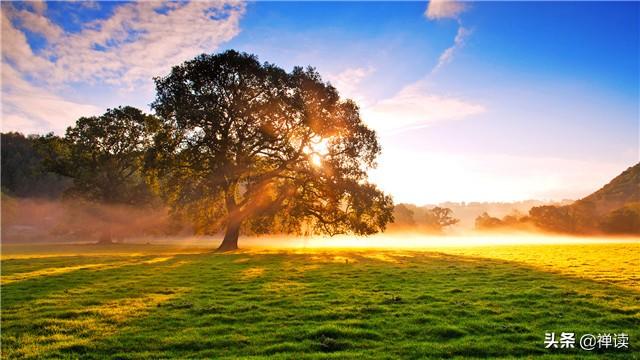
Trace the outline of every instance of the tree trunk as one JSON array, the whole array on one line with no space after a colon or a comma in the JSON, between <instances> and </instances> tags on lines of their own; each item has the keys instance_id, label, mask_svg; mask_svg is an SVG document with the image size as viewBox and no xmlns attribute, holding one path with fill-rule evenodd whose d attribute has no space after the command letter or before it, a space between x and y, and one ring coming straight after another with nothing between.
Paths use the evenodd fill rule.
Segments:
<instances>
[{"instance_id":1,"label":"tree trunk","mask_svg":"<svg viewBox=\"0 0 640 360\"><path fill-rule=\"evenodd\" d=\"M215 252L224 252L233 251L238 249L238 240L241 223L241 220L230 220L225 233L224 239L219 247Z\"/></svg>"}]
</instances>

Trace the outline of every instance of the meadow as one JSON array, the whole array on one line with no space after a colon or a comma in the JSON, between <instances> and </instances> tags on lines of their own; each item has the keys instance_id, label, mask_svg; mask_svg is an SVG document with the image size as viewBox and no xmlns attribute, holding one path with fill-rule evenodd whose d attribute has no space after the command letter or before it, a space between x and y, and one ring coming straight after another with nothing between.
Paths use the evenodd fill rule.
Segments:
<instances>
[{"instance_id":1,"label":"meadow","mask_svg":"<svg viewBox=\"0 0 640 360\"><path fill-rule=\"evenodd\" d=\"M506 245L438 248L418 250L344 249L249 249L227 254L215 254L210 247L166 245L2 245L2 359L26 358L143 359L168 358L273 358L277 359L448 358L640 358L640 242L611 243L549 245ZM544 349L544 332L556 332L629 334L631 348L588 351L575 349Z\"/></svg>"}]
</instances>

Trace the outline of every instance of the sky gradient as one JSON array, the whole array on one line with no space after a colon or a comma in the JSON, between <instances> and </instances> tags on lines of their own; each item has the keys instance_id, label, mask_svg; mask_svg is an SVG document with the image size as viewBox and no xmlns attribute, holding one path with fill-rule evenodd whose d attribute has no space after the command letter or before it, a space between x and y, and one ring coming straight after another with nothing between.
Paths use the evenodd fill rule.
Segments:
<instances>
[{"instance_id":1,"label":"sky gradient","mask_svg":"<svg viewBox=\"0 0 640 360\"><path fill-rule=\"evenodd\" d=\"M384 150L377 169L371 172L372 180L394 196L394 201L424 204L446 201L495 201L576 199L585 196L639 160L640 3L634 2L526 2L251 2L136 3L118 2L2 2L2 131L60 134L80 116L102 114L109 106L132 105L148 111L154 96L152 77L166 75L172 66L203 52L210 53L232 48L253 53L288 70L297 65L312 65L345 96L357 100L364 121L377 131Z\"/></svg>"}]
</instances>

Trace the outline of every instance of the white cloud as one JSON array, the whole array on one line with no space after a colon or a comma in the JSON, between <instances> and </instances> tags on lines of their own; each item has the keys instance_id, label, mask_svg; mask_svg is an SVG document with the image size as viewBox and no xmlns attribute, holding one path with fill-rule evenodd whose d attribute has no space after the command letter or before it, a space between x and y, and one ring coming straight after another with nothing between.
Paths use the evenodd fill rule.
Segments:
<instances>
[{"instance_id":1,"label":"white cloud","mask_svg":"<svg viewBox=\"0 0 640 360\"><path fill-rule=\"evenodd\" d=\"M339 90L341 97L354 99L361 107L361 115L366 123L382 135L387 135L432 125L436 123L461 119L485 112L484 106L453 96L439 94L429 89L424 79L406 86L392 96L378 101L364 95L362 81L375 72L374 67L352 67L328 76L329 81Z\"/></svg>"},{"instance_id":2,"label":"white cloud","mask_svg":"<svg viewBox=\"0 0 640 360\"><path fill-rule=\"evenodd\" d=\"M45 69L51 69L51 65L47 60L35 55L27 42L26 35L21 31L15 28L12 24L8 16L9 10L5 11L4 5L0 14L2 26L2 63L10 62L19 71L30 74L34 74Z\"/></svg>"},{"instance_id":3,"label":"white cloud","mask_svg":"<svg viewBox=\"0 0 640 360\"><path fill-rule=\"evenodd\" d=\"M120 6L110 18L92 22L79 33L67 34L48 49L48 53L56 57L54 80L77 81L103 81L110 84L124 84L130 87L140 82L150 81L153 76L163 75L169 71L171 66L204 52L210 52L239 33L239 21L245 7L240 3L232 2L207 2L195 1L186 4L180 3L139 2Z\"/></svg>"},{"instance_id":4,"label":"white cloud","mask_svg":"<svg viewBox=\"0 0 640 360\"><path fill-rule=\"evenodd\" d=\"M459 26L453 45L446 49L439 57L437 65L434 67L433 72L437 71L443 66L448 63L452 61L454 55L459 49L463 47L465 42L466 38L470 35L471 31L461 26Z\"/></svg>"},{"instance_id":5,"label":"white cloud","mask_svg":"<svg viewBox=\"0 0 640 360\"><path fill-rule=\"evenodd\" d=\"M452 61L454 54L464 45L465 39L472 33L467 28L463 27L459 15L467 8L466 4L455 0L433 0L428 3L425 15L429 20L450 19L455 19L458 23L458 30L454 39L454 43L442 52L438 59L438 63L434 68L432 72L436 72L444 65Z\"/></svg>"},{"instance_id":6,"label":"white cloud","mask_svg":"<svg viewBox=\"0 0 640 360\"><path fill-rule=\"evenodd\" d=\"M454 96L440 94L429 90L424 79L403 88L393 96L374 103L366 102L362 112L362 116L368 124L382 134L393 134L413 129L425 127L441 122L461 119L480 114L486 111L485 106ZM437 64L430 73L433 74L446 64L452 61L454 55L464 44L471 31L462 26L459 16L466 9L466 5L458 1L450 0L437 0L430 1L424 14L429 20L448 19L455 19L458 24L458 29L452 45L446 49L440 54ZM345 83L339 89L344 88L351 92L356 92L363 73L362 69L349 69L339 76L339 83Z\"/></svg>"},{"instance_id":7,"label":"white cloud","mask_svg":"<svg viewBox=\"0 0 640 360\"><path fill-rule=\"evenodd\" d=\"M429 91L421 81L405 87L392 97L380 101L369 107L363 109L363 117L368 124L383 134L395 133L401 131L429 126L435 123L461 119L485 112L484 106L451 96L436 94Z\"/></svg>"},{"instance_id":8,"label":"white cloud","mask_svg":"<svg viewBox=\"0 0 640 360\"><path fill-rule=\"evenodd\" d=\"M35 1L30 1L26 3L30 4L34 11L38 14L43 14L47 7L46 2L43 0L33 0Z\"/></svg>"},{"instance_id":9,"label":"white cloud","mask_svg":"<svg viewBox=\"0 0 640 360\"><path fill-rule=\"evenodd\" d=\"M240 31L239 22L244 12L244 3L234 0L211 2L197 1L187 2L138 2L119 5L110 17L84 24L79 32L66 32L47 18L46 3L34 2L27 7L19 10L10 4L2 4L3 126L13 130L36 131L40 132L60 129L72 123L78 114L85 115L98 107L84 104L64 97L65 90L77 83L100 86L107 85L124 92L147 93L152 87L152 77L166 75L171 67L204 52L213 52L223 43L237 35ZM28 43L25 31L41 34L47 40L44 47L35 53ZM74 106L79 111L67 109ZM87 6L79 2L76 6Z\"/></svg>"},{"instance_id":10,"label":"white cloud","mask_svg":"<svg viewBox=\"0 0 640 360\"><path fill-rule=\"evenodd\" d=\"M60 38L63 33L62 29L51 21L41 13L24 10L14 11L11 7L7 7L7 12L10 13L10 17L18 20L23 27L33 32L41 35L49 41L54 41Z\"/></svg>"},{"instance_id":11,"label":"white cloud","mask_svg":"<svg viewBox=\"0 0 640 360\"><path fill-rule=\"evenodd\" d=\"M355 67L353 68L348 68L336 74L331 74L327 76L328 80L338 89L342 98L349 98L354 100L361 104L366 102L366 98L360 91L361 87L360 86L362 81L376 71L373 67Z\"/></svg>"},{"instance_id":12,"label":"white cloud","mask_svg":"<svg viewBox=\"0 0 640 360\"><path fill-rule=\"evenodd\" d=\"M6 64L2 64L2 131L18 131L26 133L41 133L45 131L53 131L59 134L63 134L66 128L75 120L82 116L90 116L99 114L105 110L93 105L80 103L68 100L45 89L34 86L20 77L16 70Z\"/></svg>"},{"instance_id":13,"label":"white cloud","mask_svg":"<svg viewBox=\"0 0 640 360\"><path fill-rule=\"evenodd\" d=\"M431 0L428 4L427 8L425 12L425 16L430 20L443 19L449 18L450 19L457 19L458 15L463 12L466 8L465 4L459 1L453 0Z\"/></svg>"}]
</instances>

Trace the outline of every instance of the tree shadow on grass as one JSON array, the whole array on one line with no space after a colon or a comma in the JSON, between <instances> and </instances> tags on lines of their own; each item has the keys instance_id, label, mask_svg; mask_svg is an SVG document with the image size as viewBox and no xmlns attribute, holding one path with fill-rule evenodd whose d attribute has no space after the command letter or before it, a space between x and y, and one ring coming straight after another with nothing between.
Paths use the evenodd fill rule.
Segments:
<instances>
[{"instance_id":1,"label":"tree shadow on grass","mask_svg":"<svg viewBox=\"0 0 640 360\"><path fill-rule=\"evenodd\" d=\"M172 273L176 279L167 282L177 284L186 276L198 279L187 282L190 290L152 309L144 316L133 319L117 332L94 342L84 350L87 356L208 358L262 356L290 358L335 356L340 358L357 357L439 358L457 356L489 357L530 356L596 356L579 349L544 349L544 332L607 333L626 332L632 338L638 337L638 292L602 283L543 271L514 262L432 253L417 253L398 262L352 252L343 255L353 260L339 262L314 254L258 254L202 255L197 261ZM623 358L633 354L638 355L637 350L617 351L609 349L606 356ZM63 350L62 354L75 354L74 349Z\"/></svg>"},{"instance_id":2,"label":"tree shadow on grass","mask_svg":"<svg viewBox=\"0 0 640 360\"><path fill-rule=\"evenodd\" d=\"M70 257L68 264L56 262L50 266L43 265L47 258L33 259L36 271L26 271L15 273L7 277L14 281L2 282L3 308L11 308L16 303L23 304L27 301L46 298L50 293L57 293L62 291L66 293L71 289L103 282L110 283L111 287L117 289L120 285L115 280L126 281L138 277L143 277L154 272L157 264L153 264L161 257L151 255L135 257L128 256L82 257L82 261L75 261Z\"/></svg>"},{"instance_id":3,"label":"tree shadow on grass","mask_svg":"<svg viewBox=\"0 0 640 360\"><path fill-rule=\"evenodd\" d=\"M87 267L59 273L27 278L2 286L3 356L13 357L33 357L54 356L59 349L67 348L73 353L80 353L84 347L88 346L95 340L113 333L124 323L130 319L144 315L150 309L189 290L185 287L165 286L162 281L171 271L187 264L189 256L178 255L174 257L145 256L141 257L119 257L120 261L108 261L108 266ZM104 259L96 255L93 260L101 266Z\"/></svg>"},{"instance_id":4,"label":"tree shadow on grass","mask_svg":"<svg viewBox=\"0 0 640 360\"><path fill-rule=\"evenodd\" d=\"M638 292L603 283L543 271L515 262L434 253L386 254L382 257L363 252L342 252L339 262L331 252L306 254L276 253L269 254L179 255L168 261L92 272L91 276L80 272L19 284L35 293L21 308L16 297L9 300L9 319L3 318L3 353L22 354L19 347L29 344L18 340L40 335L36 342L48 344L64 333L64 316L69 318L75 342L61 337L57 347L45 347L38 357L130 358L180 358L262 357L411 358L541 356L592 356L578 349L544 350L544 332L609 333L626 332L632 340L639 335ZM141 305L144 311L126 312L115 321L95 309L124 309L130 303ZM77 319L101 321L110 325L102 333L100 326L86 331L72 326ZM608 357L623 357L639 353L633 349L626 352L606 351ZM37 284L57 285L55 291L39 291ZM51 326L42 332L46 323L59 326L57 333ZM71 302L64 297L65 291L74 295Z\"/></svg>"}]
</instances>

